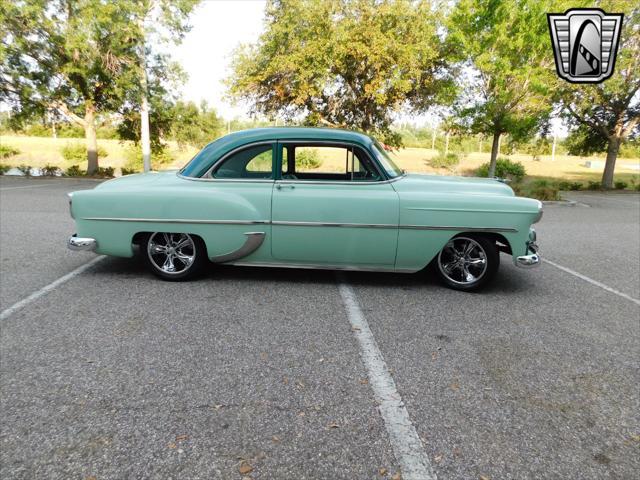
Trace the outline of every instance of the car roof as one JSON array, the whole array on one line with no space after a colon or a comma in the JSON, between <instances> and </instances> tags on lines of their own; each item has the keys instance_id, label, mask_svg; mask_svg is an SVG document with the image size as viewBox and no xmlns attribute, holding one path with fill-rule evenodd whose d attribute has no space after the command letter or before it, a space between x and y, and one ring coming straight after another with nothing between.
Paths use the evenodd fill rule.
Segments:
<instances>
[{"instance_id":1,"label":"car roof","mask_svg":"<svg viewBox=\"0 0 640 480\"><path fill-rule=\"evenodd\" d=\"M211 158L217 158L232 150L247 144L265 141L286 140L292 140L311 141L315 140L336 141L344 141L359 144L368 148L373 142L372 138L364 134L354 131L332 128L302 127L264 127L244 130L230 133L208 144L180 171L187 176L201 176L211 162Z\"/></svg>"},{"instance_id":2,"label":"car roof","mask_svg":"<svg viewBox=\"0 0 640 480\"><path fill-rule=\"evenodd\" d=\"M302 127L265 127L243 130L228 134L211 143L221 147L230 144L236 144L240 145L249 142L275 140L346 140L368 145L372 142L371 138L365 134L354 131L334 128Z\"/></svg>"}]
</instances>

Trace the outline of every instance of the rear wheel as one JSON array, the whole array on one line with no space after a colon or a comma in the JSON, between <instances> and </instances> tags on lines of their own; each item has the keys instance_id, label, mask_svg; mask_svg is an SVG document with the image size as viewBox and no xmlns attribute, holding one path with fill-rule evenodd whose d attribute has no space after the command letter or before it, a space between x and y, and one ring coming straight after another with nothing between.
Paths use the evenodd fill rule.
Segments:
<instances>
[{"instance_id":1,"label":"rear wheel","mask_svg":"<svg viewBox=\"0 0 640 480\"><path fill-rule=\"evenodd\" d=\"M452 238L441 251L436 259L437 267L437 272L442 282L450 288L466 291L476 290L487 284L495 275L499 266L499 252L495 242L484 237L466 235Z\"/></svg>"},{"instance_id":2,"label":"rear wheel","mask_svg":"<svg viewBox=\"0 0 640 480\"><path fill-rule=\"evenodd\" d=\"M198 237L183 233L155 232L146 236L141 244L141 253L146 265L152 273L165 280L176 281L192 278L199 273L206 262L206 248L202 240Z\"/></svg>"}]
</instances>

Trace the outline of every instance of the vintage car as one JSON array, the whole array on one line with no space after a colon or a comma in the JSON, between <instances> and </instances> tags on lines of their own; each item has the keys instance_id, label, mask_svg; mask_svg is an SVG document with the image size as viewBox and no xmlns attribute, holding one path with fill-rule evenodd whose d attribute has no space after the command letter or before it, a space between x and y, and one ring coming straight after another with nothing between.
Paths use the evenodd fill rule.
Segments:
<instances>
[{"instance_id":1,"label":"vintage car","mask_svg":"<svg viewBox=\"0 0 640 480\"><path fill-rule=\"evenodd\" d=\"M100 184L94 189L69 193L71 215L75 220L78 231L67 240L71 250L90 250L106 255L132 257L138 250L151 272L166 280L181 280L194 277L208 262L233 265L400 272L417 272L432 264L440 279L451 288L470 291L484 285L497 273L501 251L511 255L517 266L532 267L540 262L533 225L543 216L540 201L515 196L510 186L496 179L407 174L398 168L380 143L365 134L336 129L279 127L247 130L229 134L207 145L180 171L129 175Z\"/></svg>"}]
</instances>

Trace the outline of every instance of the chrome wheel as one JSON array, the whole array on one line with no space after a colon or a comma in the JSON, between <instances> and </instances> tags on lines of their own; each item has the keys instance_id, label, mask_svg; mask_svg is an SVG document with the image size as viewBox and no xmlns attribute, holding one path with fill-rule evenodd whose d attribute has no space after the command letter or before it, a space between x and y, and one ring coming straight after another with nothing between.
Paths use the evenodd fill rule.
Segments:
<instances>
[{"instance_id":1,"label":"chrome wheel","mask_svg":"<svg viewBox=\"0 0 640 480\"><path fill-rule=\"evenodd\" d=\"M174 275L180 274L188 270L194 262L196 254L196 249L194 241L190 235L182 233L173 233L157 232L150 235L147 245L147 252L149 260L154 267L165 274Z\"/></svg>"},{"instance_id":2,"label":"chrome wheel","mask_svg":"<svg viewBox=\"0 0 640 480\"><path fill-rule=\"evenodd\" d=\"M449 243L443 248L438 256L438 267L442 275L448 280L454 284L462 286L468 286L476 283L481 280L487 271L488 264L486 251L480 243L472 238L464 237L456 237L449 241Z\"/></svg>"}]
</instances>

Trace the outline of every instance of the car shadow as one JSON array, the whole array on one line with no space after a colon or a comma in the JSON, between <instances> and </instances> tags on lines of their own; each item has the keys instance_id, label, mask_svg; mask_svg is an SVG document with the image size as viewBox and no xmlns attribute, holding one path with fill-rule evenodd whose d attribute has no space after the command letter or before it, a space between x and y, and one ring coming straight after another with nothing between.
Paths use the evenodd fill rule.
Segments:
<instances>
[{"instance_id":1,"label":"car shadow","mask_svg":"<svg viewBox=\"0 0 640 480\"><path fill-rule=\"evenodd\" d=\"M392 289L400 289L406 291L427 289L432 292L441 291L452 291L441 284L432 268L428 267L421 271L412 274L385 272L340 271L269 267L259 267L220 265L209 264L204 270L199 278L192 281L240 281L244 279L256 282L329 285L336 284L339 278L344 278L351 284L356 286ZM538 275L536 271L528 272L507 263L507 257L503 256L503 262L494 280L478 292L459 292L463 294L517 294L535 289ZM136 278L145 277L152 281L163 281L148 272L140 257L136 256L131 258L108 257L93 267L94 273L114 275L123 278Z\"/></svg>"}]
</instances>

